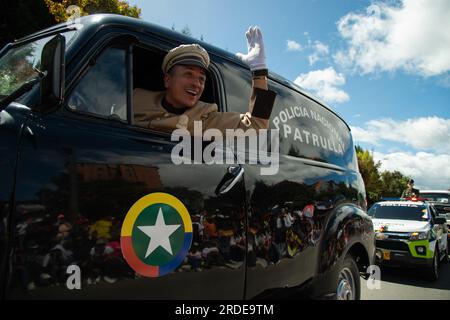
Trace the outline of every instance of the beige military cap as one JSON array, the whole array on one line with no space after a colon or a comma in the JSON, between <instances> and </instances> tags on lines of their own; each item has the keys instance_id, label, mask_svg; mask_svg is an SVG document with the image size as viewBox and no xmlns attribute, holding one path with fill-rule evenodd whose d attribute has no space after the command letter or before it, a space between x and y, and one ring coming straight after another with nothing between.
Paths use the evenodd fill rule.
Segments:
<instances>
[{"instance_id":1,"label":"beige military cap","mask_svg":"<svg viewBox=\"0 0 450 320\"><path fill-rule=\"evenodd\" d=\"M170 50L165 57L162 64L162 69L164 73L167 73L173 66L178 64L183 65L193 65L208 69L210 61L209 56L207 52L204 48L197 44L190 44L186 45L181 45Z\"/></svg>"}]
</instances>

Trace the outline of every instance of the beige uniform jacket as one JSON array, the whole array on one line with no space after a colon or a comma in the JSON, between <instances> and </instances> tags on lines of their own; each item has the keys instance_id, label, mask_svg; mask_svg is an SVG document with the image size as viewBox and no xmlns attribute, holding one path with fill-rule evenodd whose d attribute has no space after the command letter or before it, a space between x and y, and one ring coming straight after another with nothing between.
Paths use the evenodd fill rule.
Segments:
<instances>
[{"instance_id":1,"label":"beige uniform jacket","mask_svg":"<svg viewBox=\"0 0 450 320\"><path fill-rule=\"evenodd\" d=\"M244 114L233 112L218 112L218 105L198 101L194 107L190 108L180 115L169 113L162 105L162 100L164 96L164 91L158 92L149 91L138 87L134 91L134 118L135 124L139 126L156 130L164 131L169 133L178 128L182 129L186 129L194 136L194 121L202 121L202 131L212 128L218 129L225 135L225 129L236 129L240 128L244 130L249 128L260 129L267 129L269 125L269 119L273 106L276 94L273 91L254 88L249 105L248 112Z\"/></svg>"}]
</instances>

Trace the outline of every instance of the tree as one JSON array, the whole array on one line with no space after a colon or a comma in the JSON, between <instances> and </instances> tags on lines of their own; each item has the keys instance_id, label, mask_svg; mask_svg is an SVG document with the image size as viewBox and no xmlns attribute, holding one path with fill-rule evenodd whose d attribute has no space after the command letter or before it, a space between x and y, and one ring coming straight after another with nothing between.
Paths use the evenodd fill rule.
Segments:
<instances>
[{"instance_id":1,"label":"tree","mask_svg":"<svg viewBox=\"0 0 450 320\"><path fill-rule=\"evenodd\" d=\"M398 171L393 171L393 172L386 170L380 173L381 161L375 162L372 155L368 150L364 150L360 147L356 145L356 150L358 161L359 169L365 184L368 201L369 206L378 201L383 197L400 197L410 177L404 175Z\"/></svg>"},{"instance_id":2,"label":"tree","mask_svg":"<svg viewBox=\"0 0 450 320\"><path fill-rule=\"evenodd\" d=\"M50 12L54 17L57 22L66 22L74 12L71 12L67 10L72 4L79 8L79 14L82 16L99 13L113 13L132 17L139 18L142 10L135 6L130 6L127 1L119 0L64 0L60 1L44 0Z\"/></svg>"},{"instance_id":3,"label":"tree","mask_svg":"<svg viewBox=\"0 0 450 320\"><path fill-rule=\"evenodd\" d=\"M368 201L369 206L380 199L382 190L382 186L381 179L379 171L381 164L379 161L375 163L372 154L368 150L364 150L360 147L356 145L356 151L358 160L358 164L360 172L365 184Z\"/></svg>"},{"instance_id":4,"label":"tree","mask_svg":"<svg viewBox=\"0 0 450 320\"><path fill-rule=\"evenodd\" d=\"M58 23L67 21L72 13L66 11L73 4L79 7L81 16L97 13L114 13L139 18L142 11L136 6L130 6L125 0L0 0L0 31L0 48L8 43L27 35L49 27Z\"/></svg>"},{"instance_id":5,"label":"tree","mask_svg":"<svg viewBox=\"0 0 450 320\"><path fill-rule=\"evenodd\" d=\"M397 171L392 172L388 171L381 172L382 188L382 197L401 197L402 193L406 186L406 185L410 178Z\"/></svg>"},{"instance_id":6,"label":"tree","mask_svg":"<svg viewBox=\"0 0 450 320\"><path fill-rule=\"evenodd\" d=\"M8 95L15 91L22 85L36 76L36 71L34 71L33 61L33 57L35 54L36 47L31 44L23 46L17 50L14 55L5 56L3 65L0 68L0 95Z\"/></svg>"}]
</instances>

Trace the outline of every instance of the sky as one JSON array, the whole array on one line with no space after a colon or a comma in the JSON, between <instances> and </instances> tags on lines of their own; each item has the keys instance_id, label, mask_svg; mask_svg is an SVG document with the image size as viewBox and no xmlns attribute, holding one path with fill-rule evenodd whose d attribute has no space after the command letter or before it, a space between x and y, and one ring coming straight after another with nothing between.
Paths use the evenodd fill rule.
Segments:
<instances>
[{"instance_id":1,"label":"sky","mask_svg":"<svg viewBox=\"0 0 450 320\"><path fill-rule=\"evenodd\" d=\"M141 19L169 28L180 30L188 26L193 36L232 53L247 53L245 33L250 26L257 25L262 29L268 66L270 70L294 82L326 103L349 124L355 143L372 152L376 161L381 161L381 170L399 171L415 180L416 187L422 189L450 189L450 0L387 0L383 1L365 0L285 0L275 1L265 0L253 1L231 0L226 1L208 0L128 0L142 9Z\"/></svg>"}]
</instances>

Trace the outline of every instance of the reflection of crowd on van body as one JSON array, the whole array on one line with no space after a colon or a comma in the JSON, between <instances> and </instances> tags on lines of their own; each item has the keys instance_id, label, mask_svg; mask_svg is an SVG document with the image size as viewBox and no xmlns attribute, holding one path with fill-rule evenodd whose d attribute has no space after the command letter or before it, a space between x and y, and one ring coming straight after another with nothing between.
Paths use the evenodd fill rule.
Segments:
<instances>
[{"instance_id":1,"label":"reflection of crowd on van body","mask_svg":"<svg viewBox=\"0 0 450 320\"><path fill-rule=\"evenodd\" d=\"M133 278L138 277L125 261L122 255L120 243L120 235L122 222L110 216L92 222L80 214L70 223L63 214L51 217L50 215L31 213L25 213L22 222L16 226L19 239L16 249L18 260L16 264L16 280L25 291L44 286L65 285L67 277L66 270L69 265L76 265L80 267L83 281L88 284L95 284L101 281L113 283L120 279ZM283 258L291 258L309 247L316 245L322 227L320 222L313 217L314 204L301 209L296 211L285 207L276 206L267 212L262 219L250 219L247 242L242 213L217 210L212 214L205 210L191 216L193 225L193 242L184 262L176 271L199 271L216 267L239 269L247 258L248 267L267 267L278 264Z\"/></svg>"},{"instance_id":2,"label":"reflection of crowd on van body","mask_svg":"<svg viewBox=\"0 0 450 320\"><path fill-rule=\"evenodd\" d=\"M367 236L371 234L370 225L366 224L363 220L360 220L352 220L348 225L344 225L338 228L340 230L336 236L330 239L326 245L327 249L322 252L322 268L326 268L335 264L342 255L349 242L351 238L356 237L363 237Z\"/></svg>"},{"instance_id":3,"label":"reflection of crowd on van body","mask_svg":"<svg viewBox=\"0 0 450 320\"><path fill-rule=\"evenodd\" d=\"M88 220L80 214L72 224L66 220L64 214L59 214L55 219L48 215L25 214L25 219L16 226L19 237L19 241L16 248L16 257L18 257L16 273L16 280L23 290L32 290L37 287L65 285L68 276L66 272L69 265L76 265L80 267L82 277L89 284L95 284L102 280L111 284L122 278L131 278L135 276L122 257L120 242L121 223L117 221L112 217L104 217L90 224Z\"/></svg>"},{"instance_id":4,"label":"reflection of crowd on van body","mask_svg":"<svg viewBox=\"0 0 450 320\"><path fill-rule=\"evenodd\" d=\"M320 235L321 223L312 216L313 212L307 213L305 209L295 211L276 206L272 211L266 214L262 225L257 222L261 220L250 221L247 249L247 263L249 267L261 266L266 267L279 263L281 259L294 256L311 246L315 246ZM200 214L193 216L194 241L183 265L179 267L179 271L198 271L216 266L223 267L238 268L242 265L246 255L246 236L243 226L223 226L223 221L237 221L237 219L226 219L220 212L210 215L205 211Z\"/></svg>"}]
</instances>

